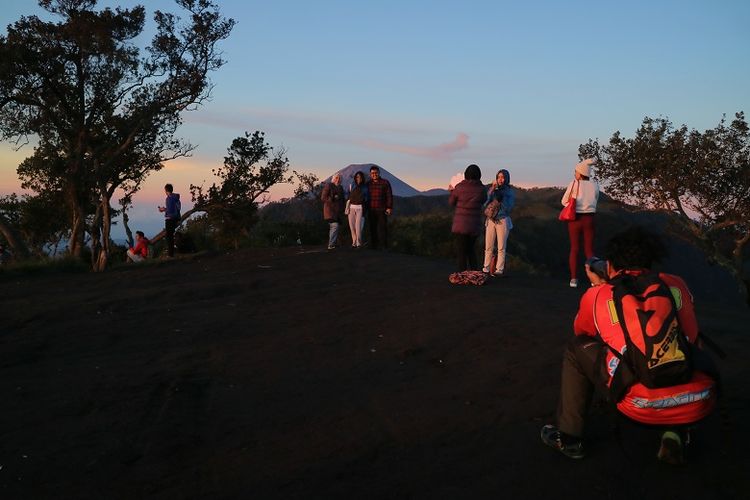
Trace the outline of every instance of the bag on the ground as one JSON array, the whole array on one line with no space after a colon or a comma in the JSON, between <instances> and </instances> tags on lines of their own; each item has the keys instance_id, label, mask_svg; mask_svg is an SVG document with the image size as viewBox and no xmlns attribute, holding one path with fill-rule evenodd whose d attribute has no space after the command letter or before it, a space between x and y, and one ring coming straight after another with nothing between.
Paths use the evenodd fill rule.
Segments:
<instances>
[{"instance_id":1,"label":"bag on the ground","mask_svg":"<svg viewBox=\"0 0 750 500\"><path fill-rule=\"evenodd\" d=\"M460 272L449 274L449 280L451 284L466 285L484 285L487 281L489 279L487 274L480 271L462 271Z\"/></svg>"},{"instance_id":2,"label":"bag on the ground","mask_svg":"<svg viewBox=\"0 0 750 500\"><path fill-rule=\"evenodd\" d=\"M677 315L678 309L675 299L668 285L654 272L638 275L622 275L612 280L614 307L627 345L624 353L613 352L621 361L610 386L610 391L617 401L621 399L628 387L638 381L648 388L668 387L688 382L692 378L693 370L694 347L688 340L680 326Z\"/></svg>"},{"instance_id":3,"label":"bag on the ground","mask_svg":"<svg viewBox=\"0 0 750 500\"><path fill-rule=\"evenodd\" d=\"M494 221L499 212L500 208L500 203L497 199L493 199L485 206L484 211L484 215L490 219Z\"/></svg>"}]
</instances>

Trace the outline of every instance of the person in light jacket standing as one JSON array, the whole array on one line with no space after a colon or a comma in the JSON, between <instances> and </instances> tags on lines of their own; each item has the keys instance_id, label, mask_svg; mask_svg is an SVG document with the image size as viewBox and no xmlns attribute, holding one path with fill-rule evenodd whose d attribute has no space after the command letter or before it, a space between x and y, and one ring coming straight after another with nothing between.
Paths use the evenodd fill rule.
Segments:
<instances>
[{"instance_id":1,"label":"person in light jacket standing","mask_svg":"<svg viewBox=\"0 0 750 500\"><path fill-rule=\"evenodd\" d=\"M345 198L343 189L341 185L341 174L335 173L330 182L325 185L321 194L321 198L323 202L323 216L325 221L329 223L329 229L328 250L335 249L337 240L341 215L344 213L344 200Z\"/></svg>"},{"instance_id":2,"label":"person in light jacket standing","mask_svg":"<svg viewBox=\"0 0 750 500\"><path fill-rule=\"evenodd\" d=\"M571 196L575 196L576 204L576 219L568 222L568 230L570 242L569 260L570 280L569 285L572 289L578 286L577 274L578 258L580 251L580 240L583 236L585 258L588 259L594 256L594 216L596 212L599 195L599 184L591 178L592 174L591 168L595 160L591 159L586 159L576 165L574 169L574 180L569 183L561 201L563 206L566 206Z\"/></svg>"},{"instance_id":3,"label":"person in light jacket standing","mask_svg":"<svg viewBox=\"0 0 750 500\"><path fill-rule=\"evenodd\" d=\"M506 246L509 233L513 226L510 215L515 203L515 193L510 184L510 175L508 170L502 169L497 172L495 180L488 190L485 208L494 202L498 204L497 214L492 217L486 215L485 228L485 250L483 272L490 273L497 277L503 277L505 272ZM497 259L495 269L490 269L496 243L497 245Z\"/></svg>"},{"instance_id":4,"label":"person in light jacket standing","mask_svg":"<svg viewBox=\"0 0 750 500\"><path fill-rule=\"evenodd\" d=\"M452 225L452 233L455 234L458 260L458 271L471 270L477 270L477 259L475 249L476 240L482 229L482 209L486 196L484 186L481 182L481 170L477 165L473 164L467 167L464 174L464 180L458 183L455 187L449 186L450 191L449 204L456 207Z\"/></svg>"}]
</instances>

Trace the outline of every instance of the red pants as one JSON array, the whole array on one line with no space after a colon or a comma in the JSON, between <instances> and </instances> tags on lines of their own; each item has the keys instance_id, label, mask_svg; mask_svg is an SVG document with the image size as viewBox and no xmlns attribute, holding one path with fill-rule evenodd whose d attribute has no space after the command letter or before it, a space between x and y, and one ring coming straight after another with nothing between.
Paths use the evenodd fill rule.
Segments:
<instances>
[{"instance_id":1,"label":"red pants","mask_svg":"<svg viewBox=\"0 0 750 500\"><path fill-rule=\"evenodd\" d=\"M581 234L583 235L584 245L584 252L587 259L594 256L594 214L577 214L575 221L568 222L568 229L570 242L569 265L571 279L577 279L577 270L578 256L580 252L580 244Z\"/></svg>"}]
</instances>

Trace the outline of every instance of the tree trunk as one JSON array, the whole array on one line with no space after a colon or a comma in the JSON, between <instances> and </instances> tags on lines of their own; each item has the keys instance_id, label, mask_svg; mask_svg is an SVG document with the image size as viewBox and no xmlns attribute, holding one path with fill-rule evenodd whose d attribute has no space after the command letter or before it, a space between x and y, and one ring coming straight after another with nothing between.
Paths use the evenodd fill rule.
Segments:
<instances>
[{"instance_id":1,"label":"tree trunk","mask_svg":"<svg viewBox=\"0 0 750 500\"><path fill-rule=\"evenodd\" d=\"M91 262L92 270L97 271L97 265L101 248L101 233L100 229L102 213L101 209L101 205L97 205L95 214L89 232L91 239L90 245L91 249Z\"/></svg>"},{"instance_id":2,"label":"tree trunk","mask_svg":"<svg viewBox=\"0 0 750 500\"><path fill-rule=\"evenodd\" d=\"M91 232L92 236L92 269L96 272L101 272L106 270L111 249L111 208L109 203L110 199L107 194L101 194L99 204L93 227Z\"/></svg>"},{"instance_id":3,"label":"tree trunk","mask_svg":"<svg viewBox=\"0 0 750 500\"><path fill-rule=\"evenodd\" d=\"M10 248L14 258L21 260L29 257L30 254L27 246L15 229L7 222L4 217L0 216L0 234L2 234L7 242Z\"/></svg>"},{"instance_id":4,"label":"tree trunk","mask_svg":"<svg viewBox=\"0 0 750 500\"><path fill-rule=\"evenodd\" d=\"M83 206L78 200L77 194L74 187L67 189L66 196L68 199L72 216L71 225L71 232L70 239L68 243L69 255L80 258L84 244L85 226L86 215Z\"/></svg>"},{"instance_id":5,"label":"tree trunk","mask_svg":"<svg viewBox=\"0 0 750 500\"><path fill-rule=\"evenodd\" d=\"M123 226L125 230L127 239L128 246L133 247L134 245L134 239L132 231L129 225L129 217L126 210L127 206L122 204L122 212Z\"/></svg>"},{"instance_id":6,"label":"tree trunk","mask_svg":"<svg viewBox=\"0 0 750 500\"><path fill-rule=\"evenodd\" d=\"M182 215L176 226L176 229L179 228L182 223L195 213L200 212L206 212L205 208L194 208L182 214ZM148 240L152 243L155 243L165 237L165 232L166 231L162 230L151 238Z\"/></svg>"}]
</instances>

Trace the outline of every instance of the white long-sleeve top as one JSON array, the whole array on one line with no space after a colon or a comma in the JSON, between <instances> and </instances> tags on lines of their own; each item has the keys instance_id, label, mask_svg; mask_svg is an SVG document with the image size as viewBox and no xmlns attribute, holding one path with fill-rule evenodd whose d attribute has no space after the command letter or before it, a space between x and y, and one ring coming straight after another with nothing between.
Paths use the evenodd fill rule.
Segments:
<instances>
[{"instance_id":1,"label":"white long-sleeve top","mask_svg":"<svg viewBox=\"0 0 750 500\"><path fill-rule=\"evenodd\" d=\"M583 180L579 181L573 180L568 186L561 200L563 206L566 206L571 195L576 195L576 184L578 184L576 200L576 213L596 213L596 209L599 196L599 188L598 183L594 180Z\"/></svg>"}]
</instances>

